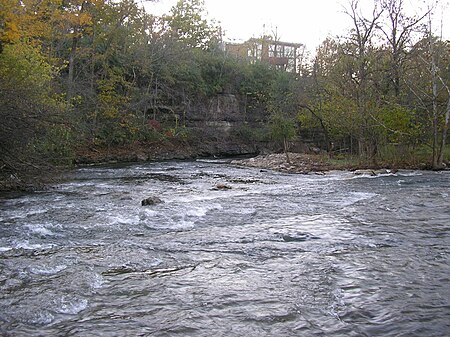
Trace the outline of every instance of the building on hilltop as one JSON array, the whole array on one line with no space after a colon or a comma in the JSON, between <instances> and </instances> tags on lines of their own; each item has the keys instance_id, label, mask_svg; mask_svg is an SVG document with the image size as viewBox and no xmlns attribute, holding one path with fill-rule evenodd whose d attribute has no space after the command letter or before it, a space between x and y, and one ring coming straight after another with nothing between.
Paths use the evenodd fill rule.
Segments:
<instances>
[{"instance_id":1,"label":"building on hilltop","mask_svg":"<svg viewBox=\"0 0 450 337\"><path fill-rule=\"evenodd\" d=\"M298 43L285 42L272 39L270 36L264 36L261 38L252 38L243 43L225 43L225 51L230 55L248 60L252 63L257 62L264 62L272 65L277 68L290 72L299 73L305 51L305 45Z\"/></svg>"}]
</instances>

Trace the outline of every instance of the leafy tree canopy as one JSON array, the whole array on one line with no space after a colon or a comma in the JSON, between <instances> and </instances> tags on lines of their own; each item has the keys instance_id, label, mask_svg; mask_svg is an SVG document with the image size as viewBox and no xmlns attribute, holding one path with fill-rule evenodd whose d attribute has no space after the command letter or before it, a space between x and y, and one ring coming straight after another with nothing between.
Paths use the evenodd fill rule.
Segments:
<instances>
[{"instance_id":1,"label":"leafy tree canopy","mask_svg":"<svg viewBox=\"0 0 450 337\"><path fill-rule=\"evenodd\" d=\"M220 28L213 22L206 19L207 14L205 9L203 0L179 0L175 6L171 9L171 13L168 18L173 36L188 47L194 48L198 48L206 50L215 47L220 40Z\"/></svg>"}]
</instances>

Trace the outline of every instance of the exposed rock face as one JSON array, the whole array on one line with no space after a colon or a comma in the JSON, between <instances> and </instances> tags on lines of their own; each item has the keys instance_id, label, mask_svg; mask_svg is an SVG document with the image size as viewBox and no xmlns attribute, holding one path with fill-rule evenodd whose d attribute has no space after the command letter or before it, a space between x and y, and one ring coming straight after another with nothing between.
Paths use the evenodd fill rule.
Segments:
<instances>
[{"instance_id":1,"label":"exposed rock face","mask_svg":"<svg viewBox=\"0 0 450 337\"><path fill-rule=\"evenodd\" d=\"M260 120L265 112L257 110L251 112L246 106L245 98L238 94L222 93L215 96L207 100L202 100L191 105L186 112L186 119L190 124L194 124L208 122L212 123L216 122L220 125L226 126L230 124L223 124L224 122L233 124L237 123L241 123L245 121L250 122L257 120Z\"/></svg>"},{"instance_id":2,"label":"exposed rock face","mask_svg":"<svg viewBox=\"0 0 450 337\"><path fill-rule=\"evenodd\" d=\"M240 104L237 96L232 94L221 94L210 100L209 113L210 118L216 121L229 122L238 122L243 121L244 116L241 112Z\"/></svg>"},{"instance_id":3,"label":"exposed rock face","mask_svg":"<svg viewBox=\"0 0 450 337\"><path fill-rule=\"evenodd\" d=\"M268 112L260 108L251 108L250 110L246 97L238 94L222 93L208 99L194 102L185 107L181 107L172 111L160 111L158 118L162 122L173 123L175 114L179 121L191 131L191 135L195 136L196 140L194 146L199 156L209 156L213 155L222 156L230 156L246 154L254 154L258 153L267 145L253 139L248 134L249 130L261 129L268 117Z\"/></svg>"},{"instance_id":4,"label":"exposed rock face","mask_svg":"<svg viewBox=\"0 0 450 337\"><path fill-rule=\"evenodd\" d=\"M150 206L162 203L164 202L159 198L154 196L152 196L142 200L141 203L142 206Z\"/></svg>"}]
</instances>

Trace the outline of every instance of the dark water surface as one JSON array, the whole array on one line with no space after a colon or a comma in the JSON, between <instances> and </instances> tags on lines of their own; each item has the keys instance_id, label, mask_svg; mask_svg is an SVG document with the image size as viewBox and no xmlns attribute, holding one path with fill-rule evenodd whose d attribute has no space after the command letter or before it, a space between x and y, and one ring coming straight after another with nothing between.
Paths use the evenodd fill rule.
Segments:
<instances>
[{"instance_id":1,"label":"dark water surface","mask_svg":"<svg viewBox=\"0 0 450 337\"><path fill-rule=\"evenodd\" d=\"M223 163L195 162L166 162L111 168L86 168L75 171L71 180L48 191L1 199L0 205L0 334L7 336L412 336L447 336L450 330L450 173L405 172L379 177L355 177L351 173L337 172L324 175L292 175L233 167ZM151 195L159 196L166 203L142 208L139 201ZM232 186L230 190L212 190L219 182Z\"/></svg>"}]
</instances>

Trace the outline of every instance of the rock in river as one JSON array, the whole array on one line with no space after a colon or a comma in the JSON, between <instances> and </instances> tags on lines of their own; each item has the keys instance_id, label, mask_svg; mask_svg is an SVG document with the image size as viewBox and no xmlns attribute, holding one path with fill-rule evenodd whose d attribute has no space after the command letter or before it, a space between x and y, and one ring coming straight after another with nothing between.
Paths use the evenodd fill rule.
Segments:
<instances>
[{"instance_id":1,"label":"rock in river","mask_svg":"<svg viewBox=\"0 0 450 337\"><path fill-rule=\"evenodd\" d=\"M142 200L141 205L144 206L149 206L159 204L164 202L159 198L154 196L152 196Z\"/></svg>"},{"instance_id":2,"label":"rock in river","mask_svg":"<svg viewBox=\"0 0 450 337\"><path fill-rule=\"evenodd\" d=\"M214 190L227 190L232 189L232 187L228 185L220 183L216 185L213 189Z\"/></svg>"}]
</instances>

